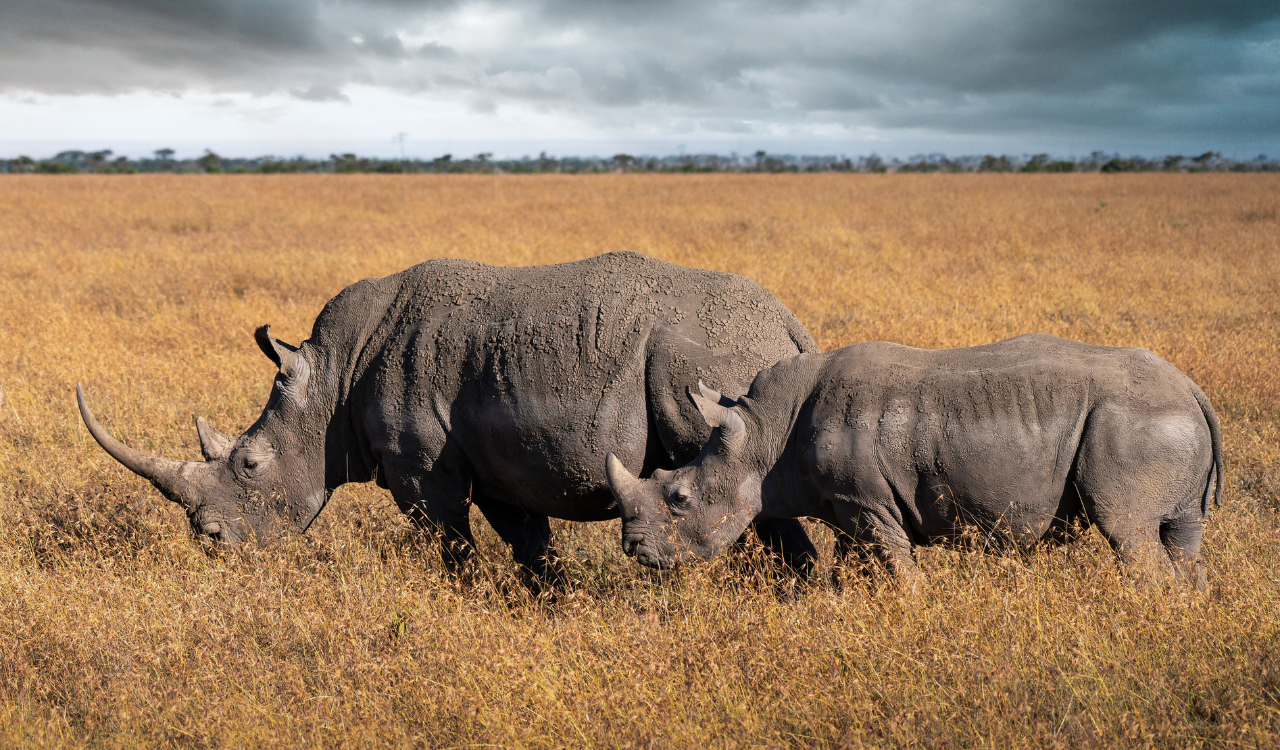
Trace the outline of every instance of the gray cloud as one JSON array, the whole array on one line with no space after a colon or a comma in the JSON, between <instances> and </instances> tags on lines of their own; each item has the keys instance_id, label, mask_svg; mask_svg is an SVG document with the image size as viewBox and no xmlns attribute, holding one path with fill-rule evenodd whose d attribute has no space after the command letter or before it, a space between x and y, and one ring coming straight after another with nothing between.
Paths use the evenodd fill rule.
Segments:
<instances>
[{"instance_id":1,"label":"gray cloud","mask_svg":"<svg viewBox=\"0 0 1280 750\"><path fill-rule=\"evenodd\" d=\"M338 87L324 84L316 84L306 89L289 91L294 98L305 101L320 102L335 101L348 102L349 98Z\"/></svg>"},{"instance_id":2,"label":"gray cloud","mask_svg":"<svg viewBox=\"0 0 1280 750\"><path fill-rule=\"evenodd\" d=\"M364 84L432 96L452 96L475 112L494 113L505 103L527 102L597 121L699 122L708 133L750 133L763 126L796 124L911 129L944 133L1052 133L1066 128L1100 137L1148 134L1280 140L1280 3L1186 0L965 0L942 4L924 0L864 0L857 2L715 0L711 2L558 0L441 1L381 0L6 0L0 8L0 90L69 94L198 88L245 93L285 92L310 101L344 100L343 85Z\"/></svg>"}]
</instances>

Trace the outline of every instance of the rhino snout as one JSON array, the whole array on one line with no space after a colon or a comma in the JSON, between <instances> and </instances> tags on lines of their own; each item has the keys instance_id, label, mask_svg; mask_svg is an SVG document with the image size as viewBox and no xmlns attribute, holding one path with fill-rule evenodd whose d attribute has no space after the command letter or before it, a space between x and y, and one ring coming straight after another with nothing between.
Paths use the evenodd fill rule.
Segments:
<instances>
[{"instance_id":1,"label":"rhino snout","mask_svg":"<svg viewBox=\"0 0 1280 750\"><path fill-rule=\"evenodd\" d=\"M207 544L211 544L213 548L223 548L231 546L229 528L223 523L210 521L194 524L197 540Z\"/></svg>"},{"instance_id":2,"label":"rhino snout","mask_svg":"<svg viewBox=\"0 0 1280 750\"><path fill-rule=\"evenodd\" d=\"M641 547L637 552L635 556L636 560L644 566L661 570L668 570L675 569L679 564L678 560L673 557L665 557L660 555L652 554L648 548Z\"/></svg>"},{"instance_id":3,"label":"rhino snout","mask_svg":"<svg viewBox=\"0 0 1280 750\"><path fill-rule=\"evenodd\" d=\"M243 523L216 517L193 518L192 528L197 540L208 545L215 549L228 549L237 548L250 538L252 533Z\"/></svg>"},{"instance_id":4,"label":"rhino snout","mask_svg":"<svg viewBox=\"0 0 1280 750\"><path fill-rule=\"evenodd\" d=\"M668 570L677 567L680 561L672 545L652 542L651 536L639 531L624 532L622 543L624 554L635 559L644 566L663 570Z\"/></svg>"}]
</instances>

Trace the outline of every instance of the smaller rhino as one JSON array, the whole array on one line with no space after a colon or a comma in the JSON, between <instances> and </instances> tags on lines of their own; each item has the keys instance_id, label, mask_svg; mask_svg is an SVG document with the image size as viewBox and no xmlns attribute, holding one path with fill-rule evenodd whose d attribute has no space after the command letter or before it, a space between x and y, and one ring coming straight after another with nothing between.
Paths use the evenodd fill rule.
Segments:
<instances>
[{"instance_id":1,"label":"smaller rhino","mask_svg":"<svg viewBox=\"0 0 1280 750\"><path fill-rule=\"evenodd\" d=\"M690 558L710 558L734 541L754 518L816 517L839 529L838 556L857 549L864 572L875 558L897 577L919 573L912 555L917 546L956 541L975 526L988 543L1002 540L1024 549L1042 541L1069 540L1076 531L1095 523L1125 565L1156 579L1178 578L1203 588L1206 577L1198 554L1211 499L1219 503L1222 489L1222 443L1217 416L1204 394L1187 376L1146 349L1092 346L1038 333L988 345L950 350L924 350L883 342L857 344L830 353L794 355L759 373L747 394L734 402L701 385L689 394L714 432L698 457L686 466L638 480L613 453L606 457L608 480L622 511L624 551L647 566L669 569Z\"/></svg>"}]
</instances>

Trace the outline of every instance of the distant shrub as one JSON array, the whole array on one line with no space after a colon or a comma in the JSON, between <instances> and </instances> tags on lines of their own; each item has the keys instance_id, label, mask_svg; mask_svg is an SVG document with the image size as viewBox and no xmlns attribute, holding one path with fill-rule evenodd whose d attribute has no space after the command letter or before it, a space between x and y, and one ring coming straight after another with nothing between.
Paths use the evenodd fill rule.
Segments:
<instances>
[{"instance_id":1,"label":"distant shrub","mask_svg":"<svg viewBox=\"0 0 1280 750\"><path fill-rule=\"evenodd\" d=\"M1032 157L1017 170L1020 172L1041 172L1046 171L1046 167L1049 162L1050 156L1046 153L1040 153Z\"/></svg>"},{"instance_id":2,"label":"distant shrub","mask_svg":"<svg viewBox=\"0 0 1280 750\"><path fill-rule=\"evenodd\" d=\"M1046 172L1063 173L1076 171L1076 165L1074 161L1060 160L1056 160L1045 165L1044 170Z\"/></svg>"},{"instance_id":3,"label":"distant shrub","mask_svg":"<svg viewBox=\"0 0 1280 750\"><path fill-rule=\"evenodd\" d=\"M298 161L266 160L258 167L257 171L264 174L283 173L295 173L300 171L300 165Z\"/></svg>"},{"instance_id":4,"label":"distant shrub","mask_svg":"<svg viewBox=\"0 0 1280 750\"><path fill-rule=\"evenodd\" d=\"M220 173L223 171L222 164L223 160L220 156L208 149L207 148L205 154L194 162L205 172L208 173Z\"/></svg>"},{"instance_id":5,"label":"distant shrub","mask_svg":"<svg viewBox=\"0 0 1280 750\"><path fill-rule=\"evenodd\" d=\"M35 172L43 174L75 174L79 173L79 169L72 165L67 163L49 160L45 160L38 163L35 168Z\"/></svg>"},{"instance_id":6,"label":"distant shrub","mask_svg":"<svg viewBox=\"0 0 1280 750\"><path fill-rule=\"evenodd\" d=\"M904 173L931 173L939 170L939 165L926 161L917 161L904 164L898 167L897 172Z\"/></svg>"},{"instance_id":7,"label":"distant shrub","mask_svg":"<svg viewBox=\"0 0 1280 750\"><path fill-rule=\"evenodd\" d=\"M338 173L360 173L370 171L371 163L369 159L359 157L353 153L339 154L331 154L330 158L334 164L334 171Z\"/></svg>"},{"instance_id":8,"label":"distant shrub","mask_svg":"<svg viewBox=\"0 0 1280 750\"><path fill-rule=\"evenodd\" d=\"M863 166L865 171L873 173L883 173L887 172L887 167L879 156L873 154L865 159Z\"/></svg>"},{"instance_id":9,"label":"distant shrub","mask_svg":"<svg viewBox=\"0 0 1280 750\"><path fill-rule=\"evenodd\" d=\"M981 172L1010 172L1014 171L1013 164L1007 156L1001 155L1002 156L985 155L977 170Z\"/></svg>"},{"instance_id":10,"label":"distant shrub","mask_svg":"<svg viewBox=\"0 0 1280 750\"><path fill-rule=\"evenodd\" d=\"M38 163L30 157L23 155L9 162L9 173L22 174L31 173L35 171Z\"/></svg>"},{"instance_id":11,"label":"distant shrub","mask_svg":"<svg viewBox=\"0 0 1280 750\"><path fill-rule=\"evenodd\" d=\"M782 159L770 156L763 159L763 170L767 172L774 173L782 172L788 170L788 166ZM684 166L693 167L692 159ZM684 171L694 171L694 169L690 168Z\"/></svg>"},{"instance_id":12,"label":"distant shrub","mask_svg":"<svg viewBox=\"0 0 1280 750\"><path fill-rule=\"evenodd\" d=\"M1135 157L1126 159L1115 157L1106 162L1100 167L1100 171L1104 173L1114 173L1148 171L1153 167L1152 163L1140 158Z\"/></svg>"}]
</instances>

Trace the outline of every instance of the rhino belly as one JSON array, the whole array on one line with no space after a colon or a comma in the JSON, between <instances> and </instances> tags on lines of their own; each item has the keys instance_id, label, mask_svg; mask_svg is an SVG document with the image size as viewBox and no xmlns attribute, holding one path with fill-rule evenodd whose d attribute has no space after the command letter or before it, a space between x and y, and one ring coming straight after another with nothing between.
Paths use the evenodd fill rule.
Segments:
<instances>
[{"instance_id":1,"label":"rhino belly","mask_svg":"<svg viewBox=\"0 0 1280 750\"><path fill-rule=\"evenodd\" d=\"M624 461L638 465L644 455L647 438L648 421L642 396L564 400L533 393L507 399L491 399L467 411L462 425L455 419L453 431L467 435L462 444L473 471L473 493L542 515L574 521L598 521L617 517L618 513L606 480L605 454L598 446L618 446L617 452Z\"/></svg>"},{"instance_id":2,"label":"rhino belly","mask_svg":"<svg viewBox=\"0 0 1280 750\"><path fill-rule=\"evenodd\" d=\"M972 527L1026 544L1041 539L1062 509L1067 482L1078 440L1072 439L1070 424L1027 424L1020 421L987 419L947 430L915 445L905 478L915 486L900 496L913 498L921 534L928 539L953 539Z\"/></svg>"}]
</instances>

